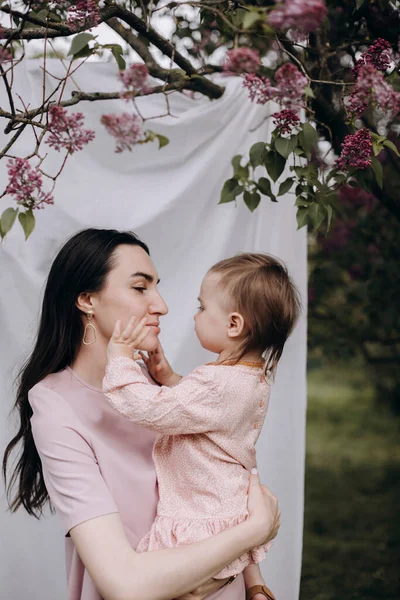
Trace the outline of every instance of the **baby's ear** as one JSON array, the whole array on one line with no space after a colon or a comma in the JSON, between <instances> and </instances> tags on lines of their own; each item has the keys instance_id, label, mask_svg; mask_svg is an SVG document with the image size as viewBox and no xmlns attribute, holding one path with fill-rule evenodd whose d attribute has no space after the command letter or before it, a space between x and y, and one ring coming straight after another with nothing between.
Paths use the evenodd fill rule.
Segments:
<instances>
[{"instance_id":1,"label":"baby's ear","mask_svg":"<svg viewBox=\"0 0 400 600\"><path fill-rule=\"evenodd\" d=\"M245 325L244 319L241 314L237 312L232 312L234 313L230 313L229 318L228 332L228 336L233 338L241 336L243 333Z\"/></svg>"}]
</instances>

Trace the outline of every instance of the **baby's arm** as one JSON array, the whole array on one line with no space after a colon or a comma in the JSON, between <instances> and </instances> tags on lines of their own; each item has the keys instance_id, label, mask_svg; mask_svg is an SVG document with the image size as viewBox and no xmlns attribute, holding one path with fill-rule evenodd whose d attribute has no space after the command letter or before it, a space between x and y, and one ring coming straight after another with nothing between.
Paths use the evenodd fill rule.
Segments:
<instances>
[{"instance_id":1,"label":"baby's arm","mask_svg":"<svg viewBox=\"0 0 400 600\"><path fill-rule=\"evenodd\" d=\"M139 354L146 365L149 373L154 380L161 385L172 386L179 382L182 377L174 372L166 358L160 342L153 351L148 352L148 357L141 350L137 356L134 351L139 348L151 329L145 325L146 317L139 321L133 316L123 332L120 321L117 321L113 334L108 345L107 352L108 360L117 357L139 358Z\"/></svg>"},{"instance_id":2,"label":"baby's arm","mask_svg":"<svg viewBox=\"0 0 400 600\"><path fill-rule=\"evenodd\" d=\"M159 341L158 345L154 351L149 351L147 357L143 352L139 352L147 368L149 373L154 380L161 385L170 387L176 385L182 378L182 376L174 372L165 356L161 343Z\"/></svg>"},{"instance_id":3,"label":"baby's arm","mask_svg":"<svg viewBox=\"0 0 400 600\"><path fill-rule=\"evenodd\" d=\"M138 346L137 340L143 340L145 327L143 319L137 327L132 320L123 333L118 322L108 349L109 361L103 383L103 389L111 405L127 418L149 429L169 435L198 433L208 432L225 421L225 417L222 402L219 402L218 387L206 368L196 370L172 388L153 386L143 374L141 368L130 357ZM129 354L124 347L129 347Z\"/></svg>"}]
</instances>

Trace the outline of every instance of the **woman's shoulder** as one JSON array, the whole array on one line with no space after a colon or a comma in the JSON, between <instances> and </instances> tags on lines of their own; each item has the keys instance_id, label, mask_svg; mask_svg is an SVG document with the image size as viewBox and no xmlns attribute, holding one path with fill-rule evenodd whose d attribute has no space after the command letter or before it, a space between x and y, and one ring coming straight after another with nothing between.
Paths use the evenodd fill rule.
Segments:
<instances>
[{"instance_id":1,"label":"woman's shoulder","mask_svg":"<svg viewBox=\"0 0 400 600\"><path fill-rule=\"evenodd\" d=\"M71 393L70 375L65 369L56 373L49 374L31 388L28 393L29 402L35 416L45 416L51 419L55 413L66 412L73 414L69 407L68 397Z\"/></svg>"}]
</instances>

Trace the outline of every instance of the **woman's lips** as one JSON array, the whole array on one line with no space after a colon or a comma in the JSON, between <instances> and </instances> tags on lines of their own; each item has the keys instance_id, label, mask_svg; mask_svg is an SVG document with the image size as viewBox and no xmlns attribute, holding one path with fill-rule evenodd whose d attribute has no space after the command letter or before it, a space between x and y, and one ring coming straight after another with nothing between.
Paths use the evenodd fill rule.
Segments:
<instances>
[{"instance_id":1,"label":"woman's lips","mask_svg":"<svg viewBox=\"0 0 400 600\"><path fill-rule=\"evenodd\" d=\"M152 329L157 335L159 334L161 330L159 326L155 324L149 324L148 326L152 328Z\"/></svg>"}]
</instances>

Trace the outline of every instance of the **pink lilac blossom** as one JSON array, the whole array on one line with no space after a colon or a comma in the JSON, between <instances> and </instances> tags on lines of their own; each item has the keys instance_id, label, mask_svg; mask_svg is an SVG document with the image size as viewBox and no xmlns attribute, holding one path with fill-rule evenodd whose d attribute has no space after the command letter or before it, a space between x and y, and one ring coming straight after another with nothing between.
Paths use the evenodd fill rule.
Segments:
<instances>
[{"instance_id":1,"label":"pink lilac blossom","mask_svg":"<svg viewBox=\"0 0 400 600\"><path fill-rule=\"evenodd\" d=\"M340 158L335 161L335 165L339 170L346 171L350 168L361 169L359 170L365 169L371 166L372 143L370 130L363 128L354 133L346 136L342 145L342 150Z\"/></svg>"},{"instance_id":2,"label":"pink lilac blossom","mask_svg":"<svg viewBox=\"0 0 400 600\"><path fill-rule=\"evenodd\" d=\"M327 8L324 0L284 0L268 15L268 22L274 29L281 30L295 29L307 34L319 28L327 14Z\"/></svg>"},{"instance_id":3,"label":"pink lilac blossom","mask_svg":"<svg viewBox=\"0 0 400 600\"><path fill-rule=\"evenodd\" d=\"M272 86L271 81L267 78L262 76L260 77L254 74L247 74L243 82L243 86L249 90L249 96L252 101L258 104L264 104L273 99L278 93L278 89Z\"/></svg>"},{"instance_id":4,"label":"pink lilac blossom","mask_svg":"<svg viewBox=\"0 0 400 600\"><path fill-rule=\"evenodd\" d=\"M58 152L66 148L70 154L82 150L84 146L91 142L95 137L95 131L83 128L84 118L83 113L68 114L66 109L59 105L52 105L49 110L50 121L49 122L49 130L50 134L46 142L48 144Z\"/></svg>"},{"instance_id":5,"label":"pink lilac blossom","mask_svg":"<svg viewBox=\"0 0 400 600\"><path fill-rule=\"evenodd\" d=\"M393 57L391 46L389 42L379 37L360 57L356 62L352 71L357 80L358 79L360 70L364 65L372 65L376 70L385 72L391 64Z\"/></svg>"},{"instance_id":6,"label":"pink lilac blossom","mask_svg":"<svg viewBox=\"0 0 400 600\"><path fill-rule=\"evenodd\" d=\"M276 127L281 135L288 134L292 133L293 128L299 125L300 120L294 111L285 109L284 110L271 114L274 119L273 123Z\"/></svg>"},{"instance_id":7,"label":"pink lilac blossom","mask_svg":"<svg viewBox=\"0 0 400 600\"><path fill-rule=\"evenodd\" d=\"M8 170L9 182L5 192L15 197L16 203L32 209L43 209L45 204L54 204L54 200L50 193L43 192L42 187L43 184L41 172L36 168L32 168L27 159L18 158L14 158L9 160L7 164Z\"/></svg>"},{"instance_id":8,"label":"pink lilac blossom","mask_svg":"<svg viewBox=\"0 0 400 600\"><path fill-rule=\"evenodd\" d=\"M143 136L143 124L141 118L134 114L123 113L119 116L111 114L109 115L103 115L101 118L101 123L105 126L108 133L116 138L117 143L116 148L117 153L123 152L125 149L131 151L133 146L141 140Z\"/></svg>"},{"instance_id":9,"label":"pink lilac blossom","mask_svg":"<svg viewBox=\"0 0 400 600\"><path fill-rule=\"evenodd\" d=\"M275 75L276 83L276 87L272 86L271 81L267 78L263 77L259 77L253 74L246 75L243 85L249 90L249 95L251 100L259 104L265 104L268 100L273 100L277 102L286 109L294 111L299 110L302 106L302 98L308 81L292 63L286 63L276 71Z\"/></svg>"},{"instance_id":10,"label":"pink lilac blossom","mask_svg":"<svg viewBox=\"0 0 400 600\"><path fill-rule=\"evenodd\" d=\"M367 63L361 66L358 70L357 81L348 99L348 104L346 109L349 116L359 117L364 111L370 103L378 107L394 118L400 111L400 92L395 92L392 87L376 69L372 64Z\"/></svg>"},{"instance_id":11,"label":"pink lilac blossom","mask_svg":"<svg viewBox=\"0 0 400 600\"><path fill-rule=\"evenodd\" d=\"M308 84L307 78L291 63L286 63L276 71L275 78L279 92L279 103L286 107L287 109L298 110L303 106L301 101L304 95L304 91Z\"/></svg>"},{"instance_id":12,"label":"pink lilac blossom","mask_svg":"<svg viewBox=\"0 0 400 600\"><path fill-rule=\"evenodd\" d=\"M261 64L260 56L258 51L245 47L232 49L227 52L223 66L223 71L234 73L253 73L257 71Z\"/></svg>"},{"instance_id":13,"label":"pink lilac blossom","mask_svg":"<svg viewBox=\"0 0 400 600\"><path fill-rule=\"evenodd\" d=\"M79 0L71 2L60 2L66 5L68 17L68 24L72 26L78 27L83 24L90 24L91 27L98 25L100 21L99 6L99 0Z\"/></svg>"},{"instance_id":14,"label":"pink lilac blossom","mask_svg":"<svg viewBox=\"0 0 400 600\"><path fill-rule=\"evenodd\" d=\"M149 73L147 66L144 64L137 63L130 66L123 71L120 71L119 76L124 88L120 95L122 99L128 100L133 98L140 92L146 92L150 90L150 88L147 84Z\"/></svg>"}]
</instances>

